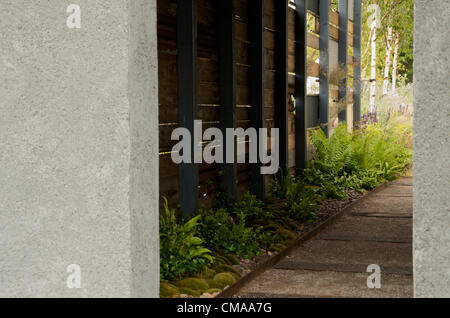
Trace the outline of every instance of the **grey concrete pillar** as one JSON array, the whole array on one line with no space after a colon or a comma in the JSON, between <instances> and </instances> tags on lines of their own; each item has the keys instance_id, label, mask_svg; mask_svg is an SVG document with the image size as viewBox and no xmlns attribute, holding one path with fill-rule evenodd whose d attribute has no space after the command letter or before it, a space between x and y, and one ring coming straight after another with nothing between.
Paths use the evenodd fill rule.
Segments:
<instances>
[{"instance_id":1,"label":"grey concrete pillar","mask_svg":"<svg viewBox=\"0 0 450 318\"><path fill-rule=\"evenodd\" d=\"M156 8L156 0L48 0L44 1L2 0L0 14L0 297L158 297L159 281L158 202L158 130ZM81 8L81 28L77 28L78 15L73 7L66 11L72 2Z\"/></svg>"},{"instance_id":2,"label":"grey concrete pillar","mask_svg":"<svg viewBox=\"0 0 450 318\"><path fill-rule=\"evenodd\" d=\"M449 85L450 65L449 61L450 51L450 34L447 29L450 22L450 1L434 0L415 0L414 97L415 117L414 122L415 146L414 163L414 271L415 297L450 297L450 165L450 94Z\"/></svg>"}]
</instances>

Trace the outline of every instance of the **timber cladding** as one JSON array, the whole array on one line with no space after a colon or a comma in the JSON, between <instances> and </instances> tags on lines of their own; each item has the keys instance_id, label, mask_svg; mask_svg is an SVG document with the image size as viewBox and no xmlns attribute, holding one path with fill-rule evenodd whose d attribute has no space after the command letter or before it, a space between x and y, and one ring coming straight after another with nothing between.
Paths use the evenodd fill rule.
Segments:
<instances>
[{"instance_id":1,"label":"timber cladding","mask_svg":"<svg viewBox=\"0 0 450 318\"><path fill-rule=\"evenodd\" d=\"M179 120L178 97L177 32L177 0L157 0L158 28L159 116L159 146L160 194L168 199L170 207L179 204L179 167L171 161L171 151L176 141L171 141L171 133L178 125ZM197 0L197 118L203 121L203 129L214 127L221 128L220 67L220 35L219 22L223 13L219 9L219 1L231 0ZM252 125L252 93L251 89L252 67L251 51L253 44L249 25L253 8L251 0L233 0L234 20L234 39L233 43L235 82L235 107L234 126L246 129ZM263 100L264 128L274 128L275 122L277 63L277 36L284 33L277 29L275 0L264 0L263 13L264 26L263 35ZM288 168L295 168L295 107L290 95L295 96L296 58L295 54L296 42L295 26L296 20L295 7L292 2L288 8L287 21L287 79L288 103L287 107L288 121ZM199 205L210 207L214 199L214 186L220 179L220 165L203 163L198 165ZM239 198L250 189L251 175L250 164L236 164L236 179L237 197ZM330 41L339 41L339 13L330 11ZM308 51L317 51L319 47L319 29L315 28L308 28L307 41ZM319 77L319 65L314 58L308 55L306 66L307 76ZM349 45L353 44L353 22L349 21L348 31ZM317 27L319 18L317 12L309 11ZM266 176L265 186L268 191L273 176ZM334 94L330 88L330 96Z\"/></svg>"}]
</instances>

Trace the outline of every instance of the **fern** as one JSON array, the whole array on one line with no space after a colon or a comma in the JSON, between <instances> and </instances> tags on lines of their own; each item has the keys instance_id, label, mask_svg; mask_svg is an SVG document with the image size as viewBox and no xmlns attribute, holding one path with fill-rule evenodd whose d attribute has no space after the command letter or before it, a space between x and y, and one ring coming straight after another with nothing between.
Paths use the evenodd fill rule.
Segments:
<instances>
[{"instance_id":1,"label":"fern","mask_svg":"<svg viewBox=\"0 0 450 318\"><path fill-rule=\"evenodd\" d=\"M304 176L307 182L321 187L324 195L328 197L345 198L345 189L351 189L360 191L373 188L378 184L393 179L411 163L411 153L402 137L403 133L399 133L395 128L374 124L367 126L362 130L349 134L345 125L339 125L333 134L328 140L320 128L311 134L311 143L316 151L314 158L304 172Z\"/></svg>"},{"instance_id":2,"label":"fern","mask_svg":"<svg viewBox=\"0 0 450 318\"><path fill-rule=\"evenodd\" d=\"M177 218L175 209L169 209L167 199L163 197L164 201L165 216L160 216L160 275L162 280L172 279L186 275L193 274L213 263L213 258L211 255L211 251L203 246L203 240L197 236L197 231L199 227L199 215L185 222L183 222Z\"/></svg>"}]
</instances>

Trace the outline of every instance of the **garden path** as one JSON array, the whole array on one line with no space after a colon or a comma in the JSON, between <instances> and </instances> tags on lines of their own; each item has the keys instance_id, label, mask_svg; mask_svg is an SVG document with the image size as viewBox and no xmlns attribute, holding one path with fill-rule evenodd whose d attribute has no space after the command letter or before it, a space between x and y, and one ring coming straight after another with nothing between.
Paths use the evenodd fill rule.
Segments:
<instances>
[{"instance_id":1,"label":"garden path","mask_svg":"<svg viewBox=\"0 0 450 318\"><path fill-rule=\"evenodd\" d=\"M386 187L368 195L349 209L335 222L310 240L301 245L273 268L260 275L241 290L237 297L259 298L270 297L413 297L412 256L412 222L413 178L410 176L394 181ZM370 264L378 264L381 269L380 280L381 288L368 288L367 281L372 272L366 272Z\"/></svg>"}]
</instances>

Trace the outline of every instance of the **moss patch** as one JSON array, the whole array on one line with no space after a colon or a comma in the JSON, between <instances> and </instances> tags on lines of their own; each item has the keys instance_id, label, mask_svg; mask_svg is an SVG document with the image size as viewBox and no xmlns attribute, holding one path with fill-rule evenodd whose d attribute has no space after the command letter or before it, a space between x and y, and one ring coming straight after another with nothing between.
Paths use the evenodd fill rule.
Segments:
<instances>
[{"instance_id":1,"label":"moss patch","mask_svg":"<svg viewBox=\"0 0 450 318\"><path fill-rule=\"evenodd\" d=\"M212 278L208 279L204 279L204 281L208 284L209 288L209 289L214 288L215 288L214 279Z\"/></svg>"},{"instance_id":2,"label":"moss patch","mask_svg":"<svg viewBox=\"0 0 450 318\"><path fill-rule=\"evenodd\" d=\"M214 268L217 273L226 272L230 272L235 274L239 276L239 277L241 276L240 273L231 266L223 264L219 264L219 265L214 266Z\"/></svg>"},{"instance_id":3,"label":"moss patch","mask_svg":"<svg viewBox=\"0 0 450 318\"><path fill-rule=\"evenodd\" d=\"M179 290L180 294L183 294L192 296L197 297L201 295L202 293L201 291L197 290L193 290L189 288L184 287L180 287Z\"/></svg>"},{"instance_id":4,"label":"moss patch","mask_svg":"<svg viewBox=\"0 0 450 318\"><path fill-rule=\"evenodd\" d=\"M222 255L215 253L213 253L213 257L215 258L215 264L223 264L232 265L229 260L228 260Z\"/></svg>"},{"instance_id":5,"label":"moss patch","mask_svg":"<svg viewBox=\"0 0 450 318\"><path fill-rule=\"evenodd\" d=\"M279 230L280 228L277 224L273 223L272 223L270 224L269 224L263 228L265 230L263 231L270 232L275 232Z\"/></svg>"},{"instance_id":6,"label":"moss patch","mask_svg":"<svg viewBox=\"0 0 450 318\"><path fill-rule=\"evenodd\" d=\"M279 229L276 233L275 235L283 241L294 241L297 237L295 234L288 230L284 229Z\"/></svg>"},{"instance_id":7,"label":"moss patch","mask_svg":"<svg viewBox=\"0 0 450 318\"><path fill-rule=\"evenodd\" d=\"M235 281L238 281L241 277L241 275L233 273L231 273L235 279Z\"/></svg>"},{"instance_id":8,"label":"moss patch","mask_svg":"<svg viewBox=\"0 0 450 318\"><path fill-rule=\"evenodd\" d=\"M197 274L198 279L199 278L201 278L205 279L210 278L214 278L214 276L218 273L214 270L209 268L206 268Z\"/></svg>"},{"instance_id":9,"label":"moss patch","mask_svg":"<svg viewBox=\"0 0 450 318\"><path fill-rule=\"evenodd\" d=\"M223 289L227 286L229 286L233 285L236 281L237 280L233 277L232 273L218 273L214 278L212 282L212 288L216 288Z\"/></svg>"},{"instance_id":10,"label":"moss patch","mask_svg":"<svg viewBox=\"0 0 450 318\"><path fill-rule=\"evenodd\" d=\"M270 251L275 252L280 252L287 248L287 246L283 244L275 244L270 247Z\"/></svg>"},{"instance_id":11,"label":"moss patch","mask_svg":"<svg viewBox=\"0 0 450 318\"><path fill-rule=\"evenodd\" d=\"M161 283L160 286L160 297L163 298L175 298L179 297L180 293L179 289L175 286L171 284L167 283Z\"/></svg>"},{"instance_id":12,"label":"moss patch","mask_svg":"<svg viewBox=\"0 0 450 318\"><path fill-rule=\"evenodd\" d=\"M209 288L209 286L206 282L201 279L197 278L186 278L175 283L176 286L185 288L189 288L189 289L203 292L205 290Z\"/></svg>"},{"instance_id":13,"label":"moss patch","mask_svg":"<svg viewBox=\"0 0 450 318\"><path fill-rule=\"evenodd\" d=\"M240 263L236 256L232 255L233 254L229 254L225 256L226 260L231 264L229 265L239 265Z\"/></svg>"},{"instance_id":14,"label":"moss patch","mask_svg":"<svg viewBox=\"0 0 450 318\"><path fill-rule=\"evenodd\" d=\"M206 289L205 293L213 294L222 292L222 290L217 288L211 288L207 290Z\"/></svg>"}]
</instances>

